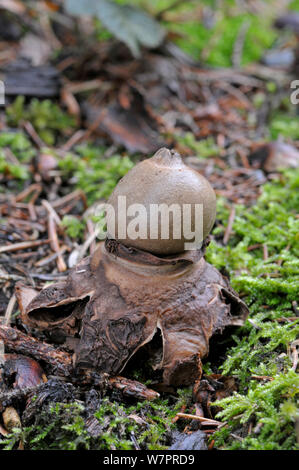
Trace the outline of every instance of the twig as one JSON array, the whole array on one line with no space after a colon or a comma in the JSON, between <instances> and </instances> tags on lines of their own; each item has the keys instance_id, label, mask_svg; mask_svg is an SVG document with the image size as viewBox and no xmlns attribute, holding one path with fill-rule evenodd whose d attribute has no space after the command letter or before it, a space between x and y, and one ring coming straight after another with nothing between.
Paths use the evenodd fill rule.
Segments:
<instances>
[{"instance_id":1,"label":"twig","mask_svg":"<svg viewBox=\"0 0 299 470\"><path fill-rule=\"evenodd\" d=\"M177 413L177 415L179 418L183 418L196 420L207 423L207 424L219 426L224 424L224 423L211 419L202 417L200 416L183 413Z\"/></svg>"},{"instance_id":2,"label":"twig","mask_svg":"<svg viewBox=\"0 0 299 470\"><path fill-rule=\"evenodd\" d=\"M8 305L7 306L3 321L2 322L3 325L8 326L10 325L11 316L16 302L16 298L15 294L13 294L9 301Z\"/></svg>"},{"instance_id":3,"label":"twig","mask_svg":"<svg viewBox=\"0 0 299 470\"><path fill-rule=\"evenodd\" d=\"M23 123L23 126L26 131L29 135L38 148L41 149L41 148L46 146L46 145L39 136L35 130L31 122L27 121Z\"/></svg>"},{"instance_id":4,"label":"twig","mask_svg":"<svg viewBox=\"0 0 299 470\"><path fill-rule=\"evenodd\" d=\"M212 439L208 447L208 449L209 451L213 449L215 444L215 440L213 439Z\"/></svg>"},{"instance_id":5,"label":"twig","mask_svg":"<svg viewBox=\"0 0 299 470\"><path fill-rule=\"evenodd\" d=\"M74 95L68 89L64 87L61 91L61 99L63 103L67 109L68 113L74 117L77 127L81 126L80 125L80 107L78 102Z\"/></svg>"},{"instance_id":6,"label":"twig","mask_svg":"<svg viewBox=\"0 0 299 470\"><path fill-rule=\"evenodd\" d=\"M262 245L260 244L253 244L255 245L251 245L247 247L247 251L249 252L259 248L261 248Z\"/></svg>"},{"instance_id":7,"label":"twig","mask_svg":"<svg viewBox=\"0 0 299 470\"><path fill-rule=\"evenodd\" d=\"M200 72L195 71L183 70L182 73L184 79L188 80L192 80L201 83L209 83L217 81L223 80L227 81L232 84L232 83L247 86L254 88L263 88L264 84L263 80L255 78L251 76L246 75L242 70L242 74L239 69L229 69L231 70L220 69L221 70L198 71Z\"/></svg>"},{"instance_id":8,"label":"twig","mask_svg":"<svg viewBox=\"0 0 299 470\"><path fill-rule=\"evenodd\" d=\"M36 221L37 219L37 217L34 205L34 203L30 201L28 204L28 209L30 217L31 220L29 221ZM34 200L35 196L34 197L33 195L32 200ZM38 198L38 195L37 196Z\"/></svg>"},{"instance_id":9,"label":"twig","mask_svg":"<svg viewBox=\"0 0 299 470\"><path fill-rule=\"evenodd\" d=\"M50 244L53 251L58 254L57 259L57 267L59 271L59 272L63 272L67 270L67 267L61 254L59 254L61 250L59 245L55 222L54 217L55 216L51 213L48 218L48 232L50 239Z\"/></svg>"},{"instance_id":10,"label":"twig","mask_svg":"<svg viewBox=\"0 0 299 470\"><path fill-rule=\"evenodd\" d=\"M93 232L94 233L91 233L80 249L78 255L77 262L79 262L85 255L90 245L92 244L99 234L99 232L100 230L95 228Z\"/></svg>"},{"instance_id":11,"label":"twig","mask_svg":"<svg viewBox=\"0 0 299 470\"><path fill-rule=\"evenodd\" d=\"M79 189L77 190L76 190L67 195L56 200L51 204L52 208L56 208L63 206L73 200L81 198L84 204L85 209L87 207L86 198L86 197L83 191Z\"/></svg>"},{"instance_id":12,"label":"twig","mask_svg":"<svg viewBox=\"0 0 299 470\"><path fill-rule=\"evenodd\" d=\"M79 130L75 132L70 138L61 148L61 150L66 152L71 150L72 147L85 137L87 131Z\"/></svg>"},{"instance_id":13,"label":"twig","mask_svg":"<svg viewBox=\"0 0 299 470\"><path fill-rule=\"evenodd\" d=\"M233 205L229 216L228 223L227 227L226 228L223 240L223 244L225 245L228 243L231 233L235 217L236 209L235 211L235 206Z\"/></svg>"},{"instance_id":14,"label":"twig","mask_svg":"<svg viewBox=\"0 0 299 470\"><path fill-rule=\"evenodd\" d=\"M112 388L118 389L124 394L129 397L133 397L143 399L151 400L156 399L160 396L158 392L148 388L140 382L133 380L128 379L120 376L110 377L108 380L108 385Z\"/></svg>"},{"instance_id":15,"label":"twig","mask_svg":"<svg viewBox=\"0 0 299 470\"><path fill-rule=\"evenodd\" d=\"M67 90L73 94L81 93L82 92L91 91L99 89L103 82L103 81L99 79L95 79L95 80L86 81L81 83L68 83L65 87Z\"/></svg>"},{"instance_id":16,"label":"twig","mask_svg":"<svg viewBox=\"0 0 299 470\"><path fill-rule=\"evenodd\" d=\"M263 257L264 261L267 261L269 256L268 255L268 249L267 244L264 243L263 246Z\"/></svg>"},{"instance_id":17,"label":"twig","mask_svg":"<svg viewBox=\"0 0 299 470\"><path fill-rule=\"evenodd\" d=\"M0 248L0 253L3 253L16 251L31 248L36 247L47 244L51 241L48 239L46 240L29 241L17 243L1 247Z\"/></svg>"},{"instance_id":18,"label":"twig","mask_svg":"<svg viewBox=\"0 0 299 470\"><path fill-rule=\"evenodd\" d=\"M46 257L41 259L35 263L35 267L41 267L46 265L53 261L59 256L65 253L65 251L69 248L65 246L64 245L58 253L54 253Z\"/></svg>"},{"instance_id":19,"label":"twig","mask_svg":"<svg viewBox=\"0 0 299 470\"><path fill-rule=\"evenodd\" d=\"M255 329L260 330L262 329L257 325L256 324L252 319L248 319L248 321Z\"/></svg>"},{"instance_id":20,"label":"twig","mask_svg":"<svg viewBox=\"0 0 299 470\"><path fill-rule=\"evenodd\" d=\"M233 86L229 83L224 81L220 82L217 82L216 84L218 88L221 88L226 91L231 95L238 99L246 108L247 109L251 109L253 108L252 104L248 98L246 96L240 89Z\"/></svg>"},{"instance_id":21,"label":"twig","mask_svg":"<svg viewBox=\"0 0 299 470\"><path fill-rule=\"evenodd\" d=\"M251 64L238 70L246 75L250 75L258 78L258 80L262 80L269 81L267 80L276 81L282 87L285 85L289 84L292 79L290 75L284 71L272 68L258 64Z\"/></svg>"},{"instance_id":22,"label":"twig","mask_svg":"<svg viewBox=\"0 0 299 470\"><path fill-rule=\"evenodd\" d=\"M63 281L67 279L67 277L68 276L57 273L58 274L44 274L34 273L30 273L30 277L33 278L45 281L57 281L55 280Z\"/></svg>"},{"instance_id":23,"label":"twig","mask_svg":"<svg viewBox=\"0 0 299 470\"><path fill-rule=\"evenodd\" d=\"M273 377L268 376L264 376L252 375L251 378L257 380L265 380L272 381L273 379Z\"/></svg>"},{"instance_id":24,"label":"twig","mask_svg":"<svg viewBox=\"0 0 299 470\"><path fill-rule=\"evenodd\" d=\"M42 204L50 215L52 215L53 218L57 224L58 225L62 224L61 223L61 219L60 218L49 202L46 200L42 200Z\"/></svg>"},{"instance_id":25,"label":"twig","mask_svg":"<svg viewBox=\"0 0 299 470\"><path fill-rule=\"evenodd\" d=\"M230 434L232 437L240 442L244 441L242 440L244 439L239 436L233 433L230 433Z\"/></svg>"},{"instance_id":26,"label":"twig","mask_svg":"<svg viewBox=\"0 0 299 470\"><path fill-rule=\"evenodd\" d=\"M238 33L237 38L234 45L232 60L233 67L240 67L241 65L242 58L245 39L246 39L246 35L250 26L250 22L248 21L244 21L241 26Z\"/></svg>"},{"instance_id":27,"label":"twig","mask_svg":"<svg viewBox=\"0 0 299 470\"><path fill-rule=\"evenodd\" d=\"M299 345L299 340L296 340L292 342L290 346L292 359L293 359L292 369L295 371L296 371L298 364L298 352L297 348Z\"/></svg>"},{"instance_id":28,"label":"twig","mask_svg":"<svg viewBox=\"0 0 299 470\"><path fill-rule=\"evenodd\" d=\"M179 418L178 414L172 419L172 423L176 423ZM180 413L184 413L184 412L186 408L186 404L185 404L183 405L182 405Z\"/></svg>"},{"instance_id":29,"label":"twig","mask_svg":"<svg viewBox=\"0 0 299 470\"><path fill-rule=\"evenodd\" d=\"M294 316L296 317L283 317L277 318L274 320L281 323L286 322L290 322L288 323L298 320L298 317Z\"/></svg>"},{"instance_id":30,"label":"twig","mask_svg":"<svg viewBox=\"0 0 299 470\"><path fill-rule=\"evenodd\" d=\"M135 436L134 431L131 431L130 433L131 439L135 448L135 450L141 450L140 445L139 447L138 441L137 441Z\"/></svg>"},{"instance_id":31,"label":"twig","mask_svg":"<svg viewBox=\"0 0 299 470\"><path fill-rule=\"evenodd\" d=\"M39 195L42 191L42 186L39 184L36 183L31 185L21 192L15 197L15 202L20 202L24 200L27 196L33 192L35 192L34 196L32 197L30 202L33 203L35 202Z\"/></svg>"},{"instance_id":32,"label":"twig","mask_svg":"<svg viewBox=\"0 0 299 470\"><path fill-rule=\"evenodd\" d=\"M44 14L40 14L39 21L42 29L46 37L46 38L51 45L53 49L57 49L58 50L62 48L62 44L58 39L53 31L51 21L49 15Z\"/></svg>"},{"instance_id":33,"label":"twig","mask_svg":"<svg viewBox=\"0 0 299 470\"><path fill-rule=\"evenodd\" d=\"M18 281L23 279L23 277L18 275L15 275L7 273L0 269L0 281Z\"/></svg>"},{"instance_id":34,"label":"twig","mask_svg":"<svg viewBox=\"0 0 299 470\"><path fill-rule=\"evenodd\" d=\"M95 228L93 222L89 219L88 219L86 224L88 231L89 234L91 235L95 232ZM96 243L95 240L93 240L90 246L90 254L91 254L95 251L96 247Z\"/></svg>"}]
</instances>

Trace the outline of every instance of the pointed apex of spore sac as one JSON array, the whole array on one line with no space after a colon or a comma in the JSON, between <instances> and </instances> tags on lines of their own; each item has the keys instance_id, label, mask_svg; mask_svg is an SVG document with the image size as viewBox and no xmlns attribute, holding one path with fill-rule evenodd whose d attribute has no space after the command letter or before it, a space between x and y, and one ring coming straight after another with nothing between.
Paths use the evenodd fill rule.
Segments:
<instances>
[{"instance_id":1,"label":"pointed apex of spore sac","mask_svg":"<svg viewBox=\"0 0 299 470\"><path fill-rule=\"evenodd\" d=\"M160 166L175 167L180 167L184 164L183 163L182 159L179 153L175 152L174 150L170 150L164 147L157 151L151 159L154 163Z\"/></svg>"}]
</instances>

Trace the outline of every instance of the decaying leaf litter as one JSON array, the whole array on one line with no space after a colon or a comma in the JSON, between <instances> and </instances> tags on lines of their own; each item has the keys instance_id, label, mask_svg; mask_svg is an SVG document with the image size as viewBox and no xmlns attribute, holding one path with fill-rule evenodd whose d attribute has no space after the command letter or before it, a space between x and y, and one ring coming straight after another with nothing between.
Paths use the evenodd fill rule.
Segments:
<instances>
[{"instance_id":1,"label":"decaying leaf litter","mask_svg":"<svg viewBox=\"0 0 299 470\"><path fill-rule=\"evenodd\" d=\"M46 7L51 19L47 36L54 51L58 41L64 45L63 53L52 61L33 68L29 61L19 58L18 43L3 43L10 52L1 62L3 77L8 77L11 104L2 119L4 172L0 174L5 191L0 195L1 207L1 280L3 287L0 300L3 317L1 337L9 352L2 376L4 391L1 400L3 410L13 406L23 418L23 427L34 423L34 401L24 409L27 396L42 393L41 401L72 402L86 400L85 422L92 421L95 437L104 430L92 416L89 394L95 393L95 402L110 413L104 397L108 396L117 403L125 403L129 399L155 398L157 390L175 403L175 389L161 384L161 376L141 373L142 381L150 380L150 391L142 383L130 380L134 371L128 366L125 370L127 378L102 376L94 371L78 378L72 368L72 360L63 343L65 334L57 329L36 330L28 327L18 315L15 294L15 284L30 286L32 295L44 288L48 282L66 283L69 268L85 257L96 253L95 222L84 218L89 206L97 199L92 191L86 194L79 185L80 175L74 175L74 169L68 162L78 162L86 141L104 149L100 155L109 166L115 152L138 153L131 158L134 163L163 145L176 148L185 158L185 162L206 176L212 184L218 196L226 198L230 205L228 223L223 234L220 219L216 223L214 239L226 246L234 235L235 206L241 203L248 207L254 205L264 182L283 177L277 172L282 163L293 168L298 166L298 146L295 141L267 143L268 121L292 75L292 69L272 69L258 65L232 70L208 69L194 62L167 39L158 50L145 53L142 59L134 60L126 47L112 40L103 43L93 42L81 29L74 34L73 19L57 24ZM181 430L196 430L200 425L207 435L226 424L218 422L210 402L239 390L235 379L209 372L193 390L193 402L183 405L175 419ZM52 133L45 132L37 117L34 121L34 105L27 118L16 121L17 105L14 97L23 93L26 97L43 96L29 87L35 74L42 89L48 89L74 118L60 128L53 125ZM35 389L24 392L15 379L18 370L24 368L23 381L30 366L23 366L24 355L33 357L39 362L31 367L44 369L35 379ZM265 93L266 99L259 109L253 105L256 97L267 89L269 76L278 87L274 97ZM134 164L130 162L113 175L115 180L101 197L107 197L118 180ZM70 328L68 349L72 350L78 337L75 323ZM24 175L14 172L20 161L14 156L27 151L29 155L22 164ZM237 430L237 441L253 431L253 423ZM293 370L296 371L296 343L289 344ZM18 142L13 142L11 134L15 125L23 132ZM265 242L262 246L264 260L269 259L269 248ZM35 34L41 34L38 17L33 21ZM90 186L94 187L106 177L103 171ZM262 382L272 379L266 373L253 379ZM170 445L172 437L166 432L161 444ZM83 233L79 238L70 236L71 228ZM47 148L45 142L54 137L55 148ZM135 437L130 436L129 446L136 448ZM74 415L79 419L83 412L75 408ZM29 77L27 90L23 83L27 73ZM296 323L296 305L293 300L293 310ZM14 75L13 70L25 71L20 74ZM20 111L26 108L19 100ZM195 156L206 153L206 159ZM247 115L254 116L253 125ZM55 85L49 89L49 79ZM88 151L82 159L88 161ZM252 245L247 250L260 249ZM253 328L259 328L252 319ZM9 354L18 354L12 360ZM52 395L56 386L57 396ZM75 226L71 227L69 216ZM187 405L191 412L185 413Z\"/></svg>"}]
</instances>

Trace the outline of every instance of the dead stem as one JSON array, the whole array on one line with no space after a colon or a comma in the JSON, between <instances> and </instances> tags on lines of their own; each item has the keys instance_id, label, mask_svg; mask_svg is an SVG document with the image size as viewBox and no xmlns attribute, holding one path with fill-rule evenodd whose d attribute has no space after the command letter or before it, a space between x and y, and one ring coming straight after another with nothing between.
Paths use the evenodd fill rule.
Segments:
<instances>
[{"instance_id":1,"label":"dead stem","mask_svg":"<svg viewBox=\"0 0 299 470\"><path fill-rule=\"evenodd\" d=\"M13 294L9 301L9 302L7 306L3 321L2 322L3 325L8 326L10 325L11 317L14 307L16 303L16 298L15 294Z\"/></svg>"},{"instance_id":2,"label":"dead stem","mask_svg":"<svg viewBox=\"0 0 299 470\"><path fill-rule=\"evenodd\" d=\"M191 419L203 422L204 423L215 426L219 426L224 424L222 422L207 418L196 415L194 415L183 413L177 413L177 415L176 415L178 418Z\"/></svg>"},{"instance_id":3,"label":"dead stem","mask_svg":"<svg viewBox=\"0 0 299 470\"><path fill-rule=\"evenodd\" d=\"M0 253L3 253L16 251L36 247L50 243L50 239L46 239L48 240L43 240L29 241L17 243L0 247Z\"/></svg>"},{"instance_id":4,"label":"dead stem","mask_svg":"<svg viewBox=\"0 0 299 470\"><path fill-rule=\"evenodd\" d=\"M48 217L48 233L50 240L50 244L52 249L57 255L57 267L59 271L59 272L63 272L67 270L67 267L61 254L59 254L61 249L60 248L56 229L56 225L53 214L51 212Z\"/></svg>"},{"instance_id":5,"label":"dead stem","mask_svg":"<svg viewBox=\"0 0 299 470\"><path fill-rule=\"evenodd\" d=\"M223 240L223 244L226 245L228 242L231 234L236 212L235 210L235 206L233 205L229 216L228 223L227 227L226 228Z\"/></svg>"}]
</instances>

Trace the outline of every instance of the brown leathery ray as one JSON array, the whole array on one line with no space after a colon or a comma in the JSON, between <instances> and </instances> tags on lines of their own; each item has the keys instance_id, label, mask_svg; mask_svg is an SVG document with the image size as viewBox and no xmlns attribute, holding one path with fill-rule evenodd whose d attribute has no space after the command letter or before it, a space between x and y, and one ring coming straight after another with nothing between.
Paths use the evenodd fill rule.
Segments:
<instances>
[{"instance_id":1,"label":"brown leathery ray","mask_svg":"<svg viewBox=\"0 0 299 470\"><path fill-rule=\"evenodd\" d=\"M75 368L90 368L113 375L119 374L124 368L131 357L143 346L152 340L156 332L160 330L163 343L163 354L160 363L154 367L163 370L163 380L165 384L180 385L190 384L201 377L201 359L209 353L209 339L217 332L230 325L241 325L248 314L248 309L219 271L205 261L202 250L185 252L180 255L162 257L134 248L129 248L113 240L101 243L93 255L83 260L71 270L66 281L56 283L38 292L21 284L17 285L16 291L23 322L33 328L52 333L53 338L58 337L60 343L75 351Z\"/></svg>"}]
</instances>

